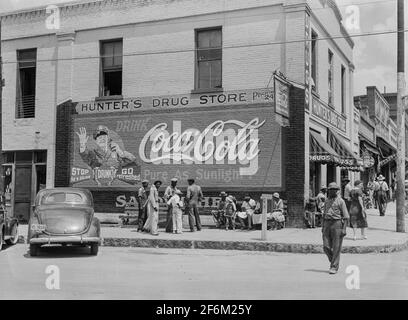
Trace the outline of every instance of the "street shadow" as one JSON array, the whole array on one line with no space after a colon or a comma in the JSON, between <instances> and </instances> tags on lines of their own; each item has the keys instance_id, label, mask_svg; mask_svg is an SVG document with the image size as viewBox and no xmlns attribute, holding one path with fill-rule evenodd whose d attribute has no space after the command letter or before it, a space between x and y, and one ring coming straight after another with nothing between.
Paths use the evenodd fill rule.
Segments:
<instances>
[{"instance_id":1,"label":"street shadow","mask_svg":"<svg viewBox=\"0 0 408 320\"><path fill-rule=\"evenodd\" d=\"M47 246L45 247L41 247L37 256L31 256L28 250L23 256L28 259L39 259L60 258L91 258L95 257L90 254L90 247L72 246Z\"/></svg>"},{"instance_id":2,"label":"street shadow","mask_svg":"<svg viewBox=\"0 0 408 320\"><path fill-rule=\"evenodd\" d=\"M310 269L309 269L308 269L303 270L309 272L322 273L327 273L325 274L330 273L326 270Z\"/></svg>"}]
</instances>

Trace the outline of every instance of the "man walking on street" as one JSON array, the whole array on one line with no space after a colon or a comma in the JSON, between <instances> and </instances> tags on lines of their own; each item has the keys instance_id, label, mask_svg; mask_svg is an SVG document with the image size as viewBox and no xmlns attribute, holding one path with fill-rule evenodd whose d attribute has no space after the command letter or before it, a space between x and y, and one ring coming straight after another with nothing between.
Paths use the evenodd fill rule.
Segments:
<instances>
[{"instance_id":1,"label":"man walking on street","mask_svg":"<svg viewBox=\"0 0 408 320\"><path fill-rule=\"evenodd\" d=\"M384 216L385 214L387 203L387 193L389 190L389 188L387 184L384 180L386 179L381 174L378 176L377 195L377 199L380 216Z\"/></svg>"},{"instance_id":2,"label":"man walking on street","mask_svg":"<svg viewBox=\"0 0 408 320\"><path fill-rule=\"evenodd\" d=\"M342 247L343 238L346 234L346 229L349 218L349 214L345 202L338 193L339 193L340 188L334 181L328 185L328 198L325 203L322 225L322 234L324 251L328 258L330 263L330 268L329 273L333 274L337 273L339 266L341 249Z\"/></svg>"},{"instance_id":3,"label":"man walking on street","mask_svg":"<svg viewBox=\"0 0 408 320\"><path fill-rule=\"evenodd\" d=\"M195 184L195 180L191 177L188 181L189 187L188 185L186 198L188 202L189 221L190 229L193 233L194 231L194 217L196 223L197 231L201 231L201 225L198 207L199 202L204 198L202 192L201 187Z\"/></svg>"},{"instance_id":4,"label":"man walking on street","mask_svg":"<svg viewBox=\"0 0 408 320\"><path fill-rule=\"evenodd\" d=\"M142 187L139 188L138 193L138 202L139 208L138 223L138 227L137 232L141 232L143 231L143 227L147 219L147 214L148 216L147 210L148 190L148 181L143 179L142 183Z\"/></svg>"},{"instance_id":5,"label":"man walking on street","mask_svg":"<svg viewBox=\"0 0 408 320\"><path fill-rule=\"evenodd\" d=\"M168 203L167 213L166 220L166 232L170 232L169 233L173 232L172 210L172 204L170 203L169 205L168 201L169 201L171 197L175 195L176 191L180 191L179 190L176 186L178 181L177 178L173 178L172 180L171 178L171 185L166 188L164 195L164 200L165 198L166 203Z\"/></svg>"}]
</instances>

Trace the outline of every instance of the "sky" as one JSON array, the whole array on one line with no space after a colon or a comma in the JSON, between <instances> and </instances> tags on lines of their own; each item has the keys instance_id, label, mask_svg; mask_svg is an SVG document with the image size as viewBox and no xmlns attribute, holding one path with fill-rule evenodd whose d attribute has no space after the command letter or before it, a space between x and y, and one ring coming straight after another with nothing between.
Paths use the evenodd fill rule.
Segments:
<instances>
[{"instance_id":1,"label":"sky","mask_svg":"<svg viewBox=\"0 0 408 320\"><path fill-rule=\"evenodd\" d=\"M366 86L376 86L381 91L392 92L396 92L396 40L397 36L396 33L366 36L357 36L360 34L396 30L396 0L338 0L336 1L345 20L351 16L350 12L354 13L353 17L358 17L353 25L357 27L357 20L359 29L349 30L355 43L354 52L354 64L356 68L354 75L354 95L366 94ZM0 13L51 4L57 5L61 3L71 2L68 0L0 0ZM406 68L408 72L408 45L406 44ZM406 13L405 18L405 29L408 29L408 16ZM405 11L408 12L408 1L405 0ZM406 43L408 38L408 33L406 33Z\"/></svg>"}]
</instances>

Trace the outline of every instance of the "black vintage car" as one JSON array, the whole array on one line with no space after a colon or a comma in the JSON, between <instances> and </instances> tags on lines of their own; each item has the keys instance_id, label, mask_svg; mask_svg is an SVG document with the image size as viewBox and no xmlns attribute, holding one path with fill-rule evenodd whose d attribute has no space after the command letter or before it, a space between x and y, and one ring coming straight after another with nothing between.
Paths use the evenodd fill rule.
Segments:
<instances>
[{"instance_id":1,"label":"black vintage car","mask_svg":"<svg viewBox=\"0 0 408 320\"><path fill-rule=\"evenodd\" d=\"M5 205L5 201L4 196L0 196L0 251L1 251L4 243L11 245L15 245L18 241L18 220L15 218L10 216L10 212L8 212Z\"/></svg>"}]
</instances>

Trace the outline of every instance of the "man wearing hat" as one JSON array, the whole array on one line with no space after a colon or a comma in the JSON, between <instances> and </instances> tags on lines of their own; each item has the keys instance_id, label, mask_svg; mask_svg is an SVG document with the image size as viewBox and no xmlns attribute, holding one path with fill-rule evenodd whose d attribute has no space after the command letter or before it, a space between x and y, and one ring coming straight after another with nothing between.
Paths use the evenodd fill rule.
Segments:
<instances>
[{"instance_id":1,"label":"man wearing hat","mask_svg":"<svg viewBox=\"0 0 408 320\"><path fill-rule=\"evenodd\" d=\"M186 199L188 204L189 222L190 229L193 233L194 231L194 218L196 223L197 231L201 231L201 225L198 207L199 202L204 198L202 192L201 187L196 184L195 183L195 179L193 178L189 178L188 181L189 187L188 185Z\"/></svg>"},{"instance_id":2,"label":"man wearing hat","mask_svg":"<svg viewBox=\"0 0 408 320\"><path fill-rule=\"evenodd\" d=\"M169 199L174 195L176 191L180 191L179 190L176 186L178 181L177 178L172 178L171 181L171 185L167 187L164 194L164 198L165 200L168 204L166 220L166 232L172 233L171 232L173 231L172 210L172 205L168 203Z\"/></svg>"},{"instance_id":3,"label":"man wearing hat","mask_svg":"<svg viewBox=\"0 0 408 320\"><path fill-rule=\"evenodd\" d=\"M167 202L168 206L172 208L171 213L172 211L172 232L174 233L181 234L182 232L182 211L183 203L181 200L182 193L180 190L176 189L173 194L169 199Z\"/></svg>"},{"instance_id":4,"label":"man wearing hat","mask_svg":"<svg viewBox=\"0 0 408 320\"><path fill-rule=\"evenodd\" d=\"M135 162L136 157L132 154L122 149L117 142L112 141L109 130L106 126L99 125L93 136L96 146L97 147L90 147L88 143L88 136L85 128L81 127L76 133L79 138L80 149L79 153L84 162L88 164L93 169L104 165L110 167L119 168L129 164Z\"/></svg>"},{"instance_id":5,"label":"man wearing hat","mask_svg":"<svg viewBox=\"0 0 408 320\"><path fill-rule=\"evenodd\" d=\"M387 184L384 180L386 180L384 176L380 174L377 179L378 181L376 193L377 197L377 201L379 210L380 216L384 216L385 214L387 203L387 194L389 190L389 188Z\"/></svg>"},{"instance_id":6,"label":"man wearing hat","mask_svg":"<svg viewBox=\"0 0 408 320\"><path fill-rule=\"evenodd\" d=\"M273 193L272 212L280 211L283 212L284 208L282 199L280 199L280 197L279 193L275 192L276 193Z\"/></svg>"},{"instance_id":7,"label":"man wearing hat","mask_svg":"<svg viewBox=\"0 0 408 320\"><path fill-rule=\"evenodd\" d=\"M151 234L156 236L159 235L158 230L159 205L159 197L158 190L160 187L162 183L160 180L156 180L150 189L150 193L148 197L148 205L147 203L148 211L148 218L144 226L144 229L150 232Z\"/></svg>"},{"instance_id":8,"label":"man wearing hat","mask_svg":"<svg viewBox=\"0 0 408 320\"><path fill-rule=\"evenodd\" d=\"M322 224L322 232L324 252L326 253L330 263L330 268L329 273L334 275L338 271L343 238L346 234L346 229L349 218L349 213L345 201L340 197L339 192L340 188L334 181L328 185L328 197L325 203Z\"/></svg>"},{"instance_id":9,"label":"man wearing hat","mask_svg":"<svg viewBox=\"0 0 408 320\"><path fill-rule=\"evenodd\" d=\"M139 208L138 223L138 227L137 232L141 232L143 231L143 227L147 219L147 214L148 216L147 210L148 194L149 196L148 184L149 184L148 180L143 180L142 182L142 186L139 188L138 193L138 202Z\"/></svg>"}]
</instances>

